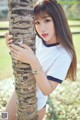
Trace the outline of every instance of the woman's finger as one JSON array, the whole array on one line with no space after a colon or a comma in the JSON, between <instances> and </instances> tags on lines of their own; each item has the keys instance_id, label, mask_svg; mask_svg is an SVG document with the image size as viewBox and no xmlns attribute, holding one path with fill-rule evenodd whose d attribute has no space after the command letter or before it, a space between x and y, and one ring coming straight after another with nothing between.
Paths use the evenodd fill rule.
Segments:
<instances>
[{"instance_id":1,"label":"woman's finger","mask_svg":"<svg viewBox=\"0 0 80 120\"><path fill-rule=\"evenodd\" d=\"M9 34L8 32L4 34L4 35L6 39Z\"/></svg>"},{"instance_id":2,"label":"woman's finger","mask_svg":"<svg viewBox=\"0 0 80 120\"><path fill-rule=\"evenodd\" d=\"M12 57L12 58L17 59L16 54L14 52L10 51L10 53Z\"/></svg>"},{"instance_id":3,"label":"woman's finger","mask_svg":"<svg viewBox=\"0 0 80 120\"><path fill-rule=\"evenodd\" d=\"M23 49L23 48L17 45L13 44L11 44L11 47L16 50L18 51L22 49Z\"/></svg>"},{"instance_id":4,"label":"woman's finger","mask_svg":"<svg viewBox=\"0 0 80 120\"><path fill-rule=\"evenodd\" d=\"M5 35L4 35L7 40L9 40L10 36L9 38L9 33L5 33Z\"/></svg>"},{"instance_id":5,"label":"woman's finger","mask_svg":"<svg viewBox=\"0 0 80 120\"><path fill-rule=\"evenodd\" d=\"M5 35L4 35L7 40L8 40L12 39L12 35L9 35L9 33L5 33Z\"/></svg>"},{"instance_id":6,"label":"woman's finger","mask_svg":"<svg viewBox=\"0 0 80 120\"><path fill-rule=\"evenodd\" d=\"M30 47L29 46L25 44L19 43L20 46L25 49L30 49Z\"/></svg>"},{"instance_id":7,"label":"woman's finger","mask_svg":"<svg viewBox=\"0 0 80 120\"><path fill-rule=\"evenodd\" d=\"M8 47L10 47L10 43L11 44L13 40L12 40L10 35L8 34L10 33L5 33L5 35L4 35L6 39L5 41Z\"/></svg>"}]
</instances>

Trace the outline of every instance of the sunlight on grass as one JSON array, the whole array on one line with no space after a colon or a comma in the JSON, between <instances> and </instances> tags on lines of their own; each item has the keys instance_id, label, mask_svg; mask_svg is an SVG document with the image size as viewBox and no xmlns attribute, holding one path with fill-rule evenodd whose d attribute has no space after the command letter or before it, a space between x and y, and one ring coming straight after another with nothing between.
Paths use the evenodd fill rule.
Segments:
<instances>
[{"instance_id":1,"label":"sunlight on grass","mask_svg":"<svg viewBox=\"0 0 80 120\"><path fill-rule=\"evenodd\" d=\"M76 20L68 20L68 22L70 25L74 25L75 24L76 25L80 25L80 21Z\"/></svg>"},{"instance_id":2,"label":"sunlight on grass","mask_svg":"<svg viewBox=\"0 0 80 120\"><path fill-rule=\"evenodd\" d=\"M70 28L72 32L75 31L73 32L78 32L79 31L80 33L80 27L72 27Z\"/></svg>"},{"instance_id":3,"label":"sunlight on grass","mask_svg":"<svg viewBox=\"0 0 80 120\"><path fill-rule=\"evenodd\" d=\"M0 27L8 27L9 26L9 22L7 21L0 21Z\"/></svg>"},{"instance_id":4,"label":"sunlight on grass","mask_svg":"<svg viewBox=\"0 0 80 120\"><path fill-rule=\"evenodd\" d=\"M76 52L78 62L80 62L80 35L73 35L73 40Z\"/></svg>"},{"instance_id":5,"label":"sunlight on grass","mask_svg":"<svg viewBox=\"0 0 80 120\"><path fill-rule=\"evenodd\" d=\"M12 75L12 64L11 66L12 62L11 64L11 58L9 54L9 50L6 45L5 42L5 40L4 39L0 39L0 80L5 78L13 76Z\"/></svg>"},{"instance_id":6,"label":"sunlight on grass","mask_svg":"<svg viewBox=\"0 0 80 120\"><path fill-rule=\"evenodd\" d=\"M9 31L6 30L1 31L0 29L0 36L5 34L5 33Z\"/></svg>"}]
</instances>

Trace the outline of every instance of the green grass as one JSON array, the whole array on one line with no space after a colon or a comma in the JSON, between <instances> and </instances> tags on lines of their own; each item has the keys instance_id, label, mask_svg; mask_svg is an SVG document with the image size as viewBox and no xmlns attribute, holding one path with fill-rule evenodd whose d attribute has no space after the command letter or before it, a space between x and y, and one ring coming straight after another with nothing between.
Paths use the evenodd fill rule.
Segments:
<instances>
[{"instance_id":1,"label":"green grass","mask_svg":"<svg viewBox=\"0 0 80 120\"><path fill-rule=\"evenodd\" d=\"M2 21L4 22L0 21L0 27L8 27L9 26L9 22L7 21ZM7 32L9 31L5 30L0 30L0 35L3 35Z\"/></svg>"},{"instance_id":2,"label":"green grass","mask_svg":"<svg viewBox=\"0 0 80 120\"><path fill-rule=\"evenodd\" d=\"M0 27L8 27L9 26L9 22L7 21L0 21Z\"/></svg>"},{"instance_id":3,"label":"green grass","mask_svg":"<svg viewBox=\"0 0 80 120\"><path fill-rule=\"evenodd\" d=\"M80 25L80 21L78 20L79 21L75 20L68 20L68 23L71 25Z\"/></svg>"},{"instance_id":4,"label":"green grass","mask_svg":"<svg viewBox=\"0 0 80 120\"><path fill-rule=\"evenodd\" d=\"M0 39L0 80L8 78L8 77L12 77L13 75L12 71L12 67L11 58L9 54L9 49L7 47L5 43L5 39ZM76 51L78 62L80 62L80 35L73 35L73 39ZM8 22L3 22L5 23L1 22L0 21L0 26L8 26ZM76 20L75 22L73 21L72 21L69 21L70 24L77 24ZM70 28L73 30L74 30L80 29L78 26L76 29L74 28ZM80 21L77 22L80 23ZM5 30L4 33L6 32Z\"/></svg>"},{"instance_id":5,"label":"green grass","mask_svg":"<svg viewBox=\"0 0 80 120\"><path fill-rule=\"evenodd\" d=\"M0 39L0 80L10 77L12 77L12 64L11 66L12 62L11 64L11 58L9 54L9 50L6 45L5 42L5 40L4 39Z\"/></svg>"},{"instance_id":6,"label":"green grass","mask_svg":"<svg viewBox=\"0 0 80 120\"><path fill-rule=\"evenodd\" d=\"M9 31L6 30L1 31L0 29L0 36L5 34L5 33Z\"/></svg>"},{"instance_id":7,"label":"green grass","mask_svg":"<svg viewBox=\"0 0 80 120\"><path fill-rule=\"evenodd\" d=\"M80 27L71 27L71 29L70 27L71 31L76 31L74 32L79 31L80 33Z\"/></svg>"},{"instance_id":8,"label":"green grass","mask_svg":"<svg viewBox=\"0 0 80 120\"><path fill-rule=\"evenodd\" d=\"M80 35L73 35L73 40L76 52L77 57L77 61L80 62Z\"/></svg>"},{"instance_id":9,"label":"green grass","mask_svg":"<svg viewBox=\"0 0 80 120\"><path fill-rule=\"evenodd\" d=\"M68 21L69 25L79 25L79 26L75 27L77 26L73 27L70 27L70 28L72 32L76 32L79 31L80 33L80 25L80 21L69 21L71 20Z\"/></svg>"}]
</instances>

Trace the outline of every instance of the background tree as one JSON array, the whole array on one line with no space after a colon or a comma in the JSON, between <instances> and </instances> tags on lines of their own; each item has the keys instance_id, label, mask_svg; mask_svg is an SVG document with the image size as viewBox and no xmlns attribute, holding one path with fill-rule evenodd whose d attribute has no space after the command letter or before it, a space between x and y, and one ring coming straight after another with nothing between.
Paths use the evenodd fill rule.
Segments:
<instances>
[{"instance_id":1,"label":"background tree","mask_svg":"<svg viewBox=\"0 0 80 120\"><path fill-rule=\"evenodd\" d=\"M34 77L32 73L31 72L31 68L29 64L23 63L12 58L12 63L13 71L15 79L15 88L17 96L17 100L16 105L17 103L17 120L37 120L37 109L36 88L36 82ZM8 0L9 8L9 31L10 33L13 37L13 43L19 45L19 44L17 43L22 42L26 44L32 48L34 51L35 49L35 44L34 46L35 38L35 34L33 30L33 25L32 21L33 21L32 17L33 15L33 11L32 0Z\"/></svg>"},{"instance_id":2,"label":"background tree","mask_svg":"<svg viewBox=\"0 0 80 120\"><path fill-rule=\"evenodd\" d=\"M66 15L68 19L80 19L80 13L79 15L80 7L80 0L56 0L61 4L62 4L63 7L65 11Z\"/></svg>"}]
</instances>

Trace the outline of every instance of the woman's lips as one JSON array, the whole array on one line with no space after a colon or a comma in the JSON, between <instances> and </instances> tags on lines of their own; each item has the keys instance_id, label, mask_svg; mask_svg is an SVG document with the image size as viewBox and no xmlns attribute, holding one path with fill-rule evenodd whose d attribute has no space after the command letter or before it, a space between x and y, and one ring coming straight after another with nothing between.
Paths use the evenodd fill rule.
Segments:
<instances>
[{"instance_id":1,"label":"woman's lips","mask_svg":"<svg viewBox=\"0 0 80 120\"><path fill-rule=\"evenodd\" d=\"M48 34L42 34L42 38L43 36L44 38L48 36Z\"/></svg>"}]
</instances>

